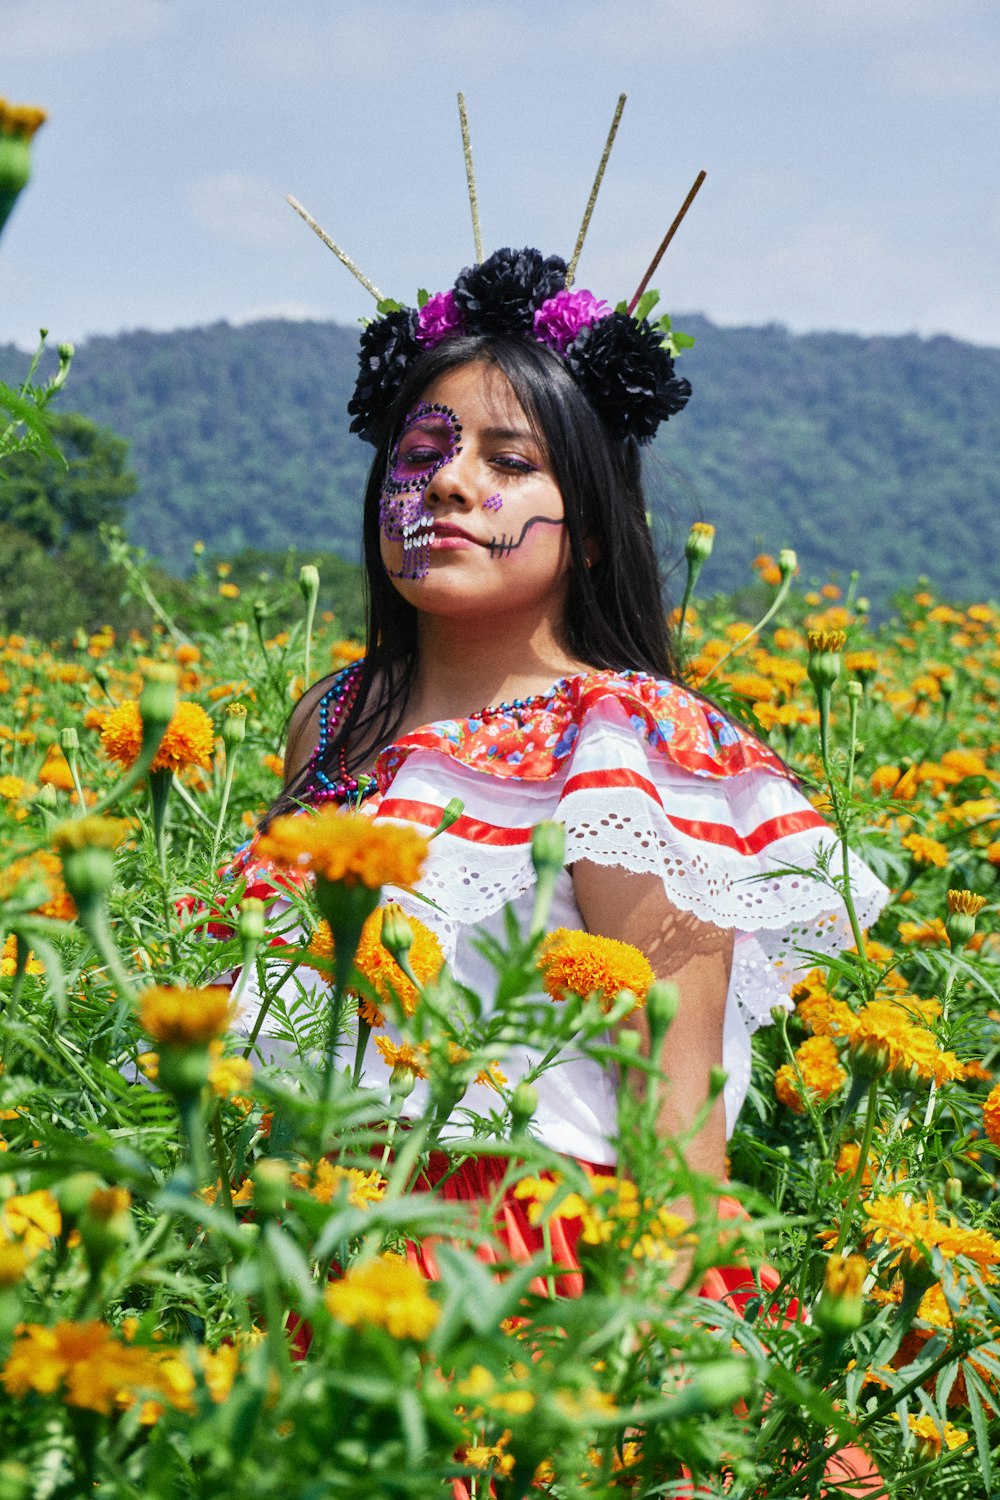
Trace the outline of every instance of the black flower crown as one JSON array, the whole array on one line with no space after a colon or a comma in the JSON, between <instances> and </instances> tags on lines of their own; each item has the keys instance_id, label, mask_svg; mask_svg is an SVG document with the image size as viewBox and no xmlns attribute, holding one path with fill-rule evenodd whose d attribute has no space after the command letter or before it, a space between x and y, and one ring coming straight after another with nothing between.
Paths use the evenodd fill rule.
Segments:
<instances>
[{"instance_id":1,"label":"black flower crown","mask_svg":"<svg viewBox=\"0 0 1000 1500\"><path fill-rule=\"evenodd\" d=\"M361 337L358 380L348 410L352 417L351 430L375 444L412 363L445 339L461 334L529 337L557 353L589 402L616 438L648 443L661 423L682 409L692 393L688 380L675 376L673 359L694 340L672 329L669 316L649 321L659 294L647 291L631 314L624 303L613 309L586 290L567 288L567 266L560 257L543 257L538 250L503 248L476 266L463 270L450 291L421 297L416 309L383 300L378 306L382 316L368 325Z\"/></svg>"}]
</instances>

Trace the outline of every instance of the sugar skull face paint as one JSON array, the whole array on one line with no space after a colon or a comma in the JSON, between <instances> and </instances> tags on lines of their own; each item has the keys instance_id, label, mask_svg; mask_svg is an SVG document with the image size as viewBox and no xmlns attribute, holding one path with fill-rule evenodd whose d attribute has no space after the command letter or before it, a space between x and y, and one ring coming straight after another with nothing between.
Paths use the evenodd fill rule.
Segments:
<instances>
[{"instance_id":1,"label":"sugar skull face paint","mask_svg":"<svg viewBox=\"0 0 1000 1500\"><path fill-rule=\"evenodd\" d=\"M492 538L488 545L488 549L492 557L505 558L522 546L529 531L537 525L560 526L566 525L564 518L541 515L535 515L525 521L516 540L513 533L503 533Z\"/></svg>"},{"instance_id":2,"label":"sugar skull face paint","mask_svg":"<svg viewBox=\"0 0 1000 1500\"><path fill-rule=\"evenodd\" d=\"M425 502L426 489L438 471L461 451L461 424L452 408L421 401L406 417L399 437L390 455L379 501L379 523L386 540L402 543L403 555L400 571L388 570L391 576L403 579L425 578L429 569L429 547L434 519Z\"/></svg>"}]
</instances>

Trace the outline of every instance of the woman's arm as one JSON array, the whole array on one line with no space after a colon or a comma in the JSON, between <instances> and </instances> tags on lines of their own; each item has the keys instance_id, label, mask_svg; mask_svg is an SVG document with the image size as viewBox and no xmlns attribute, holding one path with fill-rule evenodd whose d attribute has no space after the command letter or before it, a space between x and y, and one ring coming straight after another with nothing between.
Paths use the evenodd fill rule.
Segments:
<instances>
[{"instance_id":1,"label":"woman's arm","mask_svg":"<svg viewBox=\"0 0 1000 1500\"><path fill-rule=\"evenodd\" d=\"M632 944L646 954L657 978L675 982L680 996L679 1010L666 1036L659 1061L668 1083L663 1086L658 1118L661 1133L674 1135L687 1129L708 1098L710 1069L721 1065L723 1026L733 950L733 932L703 922L669 903L659 877L578 860L571 869L576 900L589 931ZM724 1105L720 1094L685 1155L691 1168L721 1180L725 1170L726 1131ZM644 1053L648 1054L649 1037L645 1011L640 1008L621 1024L641 1034Z\"/></svg>"}]
</instances>

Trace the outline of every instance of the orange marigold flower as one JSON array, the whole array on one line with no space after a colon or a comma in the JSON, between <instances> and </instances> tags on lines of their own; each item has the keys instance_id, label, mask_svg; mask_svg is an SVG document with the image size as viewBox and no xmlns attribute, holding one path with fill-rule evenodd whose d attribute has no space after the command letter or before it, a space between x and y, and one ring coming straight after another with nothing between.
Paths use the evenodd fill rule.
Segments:
<instances>
[{"instance_id":1,"label":"orange marigold flower","mask_svg":"<svg viewBox=\"0 0 1000 1500\"><path fill-rule=\"evenodd\" d=\"M179 665L184 666L189 666L199 661L201 657L200 649L195 645L188 643L183 643L177 647L175 654L176 659Z\"/></svg>"},{"instance_id":2,"label":"orange marigold flower","mask_svg":"<svg viewBox=\"0 0 1000 1500\"><path fill-rule=\"evenodd\" d=\"M873 772L870 783L873 793L878 796L886 795L898 800L910 800L917 790L917 774L914 767L910 767L905 770L893 765L882 765Z\"/></svg>"},{"instance_id":3,"label":"orange marigold flower","mask_svg":"<svg viewBox=\"0 0 1000 1500\"><path fill-rule=\"evenodd\" d=\"M144 1031L163 1046L186 1047L207 1043L225 1030L231 1015L230 992L223 986L195 988L151 986L142 993L139 1003L139 1018Z\"/></svg>"},{"instance_id":4,"label":"orange marigold flower","mask_svg":"<svg viewBox=\"0 0 1000 1500\"><path fill-rule=\"evenodd\" d=\"M276 818L259 841L259 857L294 870L308 871L329 881L377 889L386 883L408 888L418 881L429 844L427 838L411 827L378 822L361 815L346 814L328 806L315 813L298 813Z\"/></svg>"},{"instance_id":5,"label":"orange marigold flower","mask_svg":"<svg viewBox=\"0 0 1000 1500\"><path fill-rule=\"evenodd\" d=\"M193 702L183 701L178 703L152 763L151 769L176 772L193 765L210 766L215 739L212 722L205 710ZM101 731L101 746L108 757L129 768L138 758L142 743L142 724L138 703L127 699L109 714Z\"/></svg>"},{"instance_id":6,"label":"orange marigold flower","mask_svg":"<svg viewBox=\"0 0 1000 1500\"><path fill-rule=\"evenodd\" d=\"M41 882L48 894L46 899L38 906L37 911L41 915L64 921L72 920L76 915L76 908L63 883L61 861L52 852L43 850L15 860L0 872L0 901L7 899L19 885L26 885L30 882Z\"/></svg>"},{"instance_id":7,"label":"orange marigold flower","mask_svg":"<svg viewBox=\"0 0 1000 1500\"><path fill-rule=\"evenodd\" d=\"M834 1165L834 1171L839 1176L853 1177L856 1172L860 1158L860 1145L856 1142L845 1142L840 1148L837 1159ZM869 1151L862 1177L862 1187L870 1187L873 1181L871 1167L877 1163L874 1153Z\"/></svg>"},{"instance_id":8,"label":"orange marigold flower","mask_svg":"<svg viewBox=\"0 0 1000 1500\"><path fill-rule=\"evenodd\" d=\"M811 1036L797 1048L794 1055L798 1070L789 1062L777 1070L775 1077L775 1093L779 1100L796 1113L802 1113L805 1107L798 1074L811 1095L821 1100L827 1100L842 1087L848 1075L840 1062L835 1044L828 1036Z\"/></svg>"},{"instance_id":9,"label":"orange marigold flower","mask_svg":"<svg viewBox=\"0 0 1000 1500\"><path fill-rule=\"evenodd\" d=\"M266 769L270 771L280 779L284 777L285 765L283 757L268 753L262 757L262 763Z\"/></svg>"},{"instance_id":10,"label":"orange marigold flower","mask_svg":"<svg viewBox=\"0 0 1000 1500\"><path fill-rule=\"evenodd\" d=\"M620 990L630 990L642 1004L654 977L648 958L632 945L595 934L560 928L547 935L542 945L537 964L543 975L544 988L553 1000L562 1001L568 993L584 997L600 993L605 1008L609 1008Z\"/></svg>"},{"instance_id":11,"label":"orange marigold flower","mask_svg":"<svg viewBox=\"0 0 1000 1500\"><path fill-rule=\"evenodd\" d=\"M385 1254L361 1266L351 1266L342 1279L331 1283L324 1294L325 1305L333 1318L352 1327L375 1326L385 1328L392 1338L424 1340L438 1323L440 1309L429 1293L427 1282L403 1255Z\"/></svg>"},{"instance_id":12,"label":"orange marigold flower","mask_svg":"<svg viewBox=\"0 0 1000 1500\"><path fill-rule=\"evenodd\" d=\"M44 785L50 785L57 789L70 791L75 788L70 768L61 748L58 744L53 744L48 749L42 765L37 774L39 782Z\"/></svg>"},{"instance_id":13,"label":"orange marigold flower","mask_svg":"<svg viewBox=\"0 0 1000 1500\"><path fill-rule=\"evenodd\" d=\"M995 1145L1000 1145L1000 1083L991 1090L983 1105L984 1127L987 1138Z\"/></svg>"},{"instance_id":14,"label":"orange marigold flower","mask_svg":"<svg viewBox=\"0 0 1000 1500\"><path fill-rule=\"evenodd\" d=\"M903 847L910 852L915 863L944 868L948 865L950 856L947 847L938 841L915 832L905 836L901 841Z\"/></svg>"},{"instance_id":15,"label":"orange marigold flower","mask_svg":"<svg viewBox=\"0 0 1000 1500\"><path fill-rule=\"evenodd\" d=\"M939 944L949 945L943 919L935 917L924 921L900 921L899 926L899 938L905 945L917 944L923 947Z\"/></svg>"},{"instance_id":16,"label":"orange marigold flower","mask_svg":"<svg viewBox=\"0 0 1000 1500\"><path fill-rule=\"evenodd\" d=\"M376 1036L373 1041L386 1064L393 1070L397 1069L411 1073L417 1078L426 1079L428 1075L427 1068L429 1050L425 1044L417 1045L404 1041L395 1044L388 1036Z\"/></svg>"},{"instance_id":17,"label":"orange marigold flower","mask_svg":"<svg viewBox=\"0 0 1000 1500\"><path fill-rule=\"evenodd\" d=\"M0 977L6 978L13 977L16 971L17 943L15 936L12 932L5 939L0 950ZM36 976L45 973L44 965L29 954L25 970L27 974Z\"/></svg>"},{"instance_id":18,"label":"orange marigold flower","mask_svg":"<svg viewBox=\"0 0 1000 1500\"><path fill-rule=\"evenodd\" d=\"M952 1216L947 1223L940 1218L932 1194L928 1192L924 1201L907 1203L901 1195L877 1197L862 1206L869 1223L871 1238L877 1243L885 1244L890 1252L889 1263L896 1266L904 1273L925 1261L929 1252L937 1248L945 1259L960 1257L972 1260L983 1269L1000 1262L1000 1242L982 1230L964 1228Z\"/></svg>"},{"instance_id":19,"label":"orange marigold flower","mask_svg":"<svg viewBox=\"0 0 1000 1500\"><path fill-rule=\"evenodd\" d=\"M412 1015L418 1003L419 991L399 967L394 957L382 944L381 936L385 907L379 907L365 921L354 960L356 970L372 987L383 1005L390 1004L394 993L407 1015ZM407 961L420 984L425 985L439 974L444 962L444 956L437 936L417 918L411 917L407 921L413 935ZM309 953L325 962L324 968L333 965L334 943L330 925L324 921L320 924L309 945ZM370 1026L384 1025L384 1015L368 995L360 995L359 1012Z\"/></svg>"},{"instance_id":20,"label":"orange marigold flower","mask_svg":"<svg viewBox=\"0 0 1000 1500\"><path fill-rule=\"evenodd\" d=\"M920 1013L920 1002L912 998L907 1005L894 999L873 1001L861 1008L855 1018L855 1026L849 1041L849 1051L854 1059L880 1059L883 1071L893 1071L908 1082L933 1081L940 1084L962 1078L962 1066L955 1053L941 1049L927 1027L910 1020L911 1015Z\"/></svg>"}]
</instances>

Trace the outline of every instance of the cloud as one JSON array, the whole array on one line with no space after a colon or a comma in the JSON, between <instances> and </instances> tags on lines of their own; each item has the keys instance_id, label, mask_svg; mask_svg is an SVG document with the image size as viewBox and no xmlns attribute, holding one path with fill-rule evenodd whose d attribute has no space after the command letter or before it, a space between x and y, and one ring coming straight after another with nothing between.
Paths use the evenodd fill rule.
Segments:
<instances>
[{"instance_id":1,"label":"cloud","mask_svg":"<svg viewBox=\"0 0 1000 1500\"><path fill-rule=\"evenodd\" d=\"M285 194L272 183L243 172L234 171L199 179L189 188L189 202L193 216L197 223L219 237L242 244L266 249L289 247L294 241L292 215L285 201Z\"/></svg>"},{"instance_id":2,"label":"cloud","mask_svg":"<svg viewBox=\"0 0 1000 1500\"><path fill-rule=\"evenodd\" d=\"M160 0L69 0L6 0L2 23L4 55L8 57L50 61L55 58L102 51L116 43L148 40L176 24L178 17L173 7Z\"/></svg>"}]
</instances>

